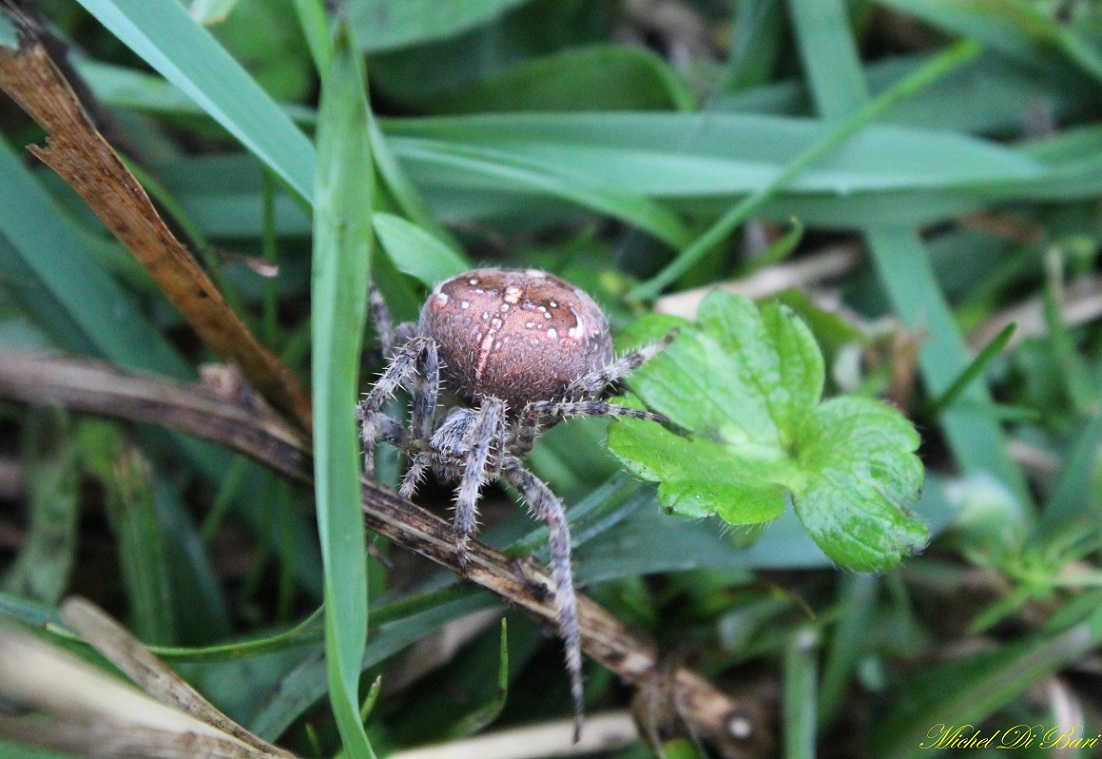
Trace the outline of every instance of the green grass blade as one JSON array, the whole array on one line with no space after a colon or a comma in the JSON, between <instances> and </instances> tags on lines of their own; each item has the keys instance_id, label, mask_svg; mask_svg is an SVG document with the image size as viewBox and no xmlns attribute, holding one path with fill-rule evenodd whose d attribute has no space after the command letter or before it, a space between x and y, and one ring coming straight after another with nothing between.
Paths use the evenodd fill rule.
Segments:
<instances>
[{"instance_id":1,"label":"green grass blade","mask_svg":"<svg viewBox=\"0 0 1102 759\"><path fill-rule=\"evenodd\" d=\"M666 287L675 281L759 209L781 188L804 170L828 154L861 128L875 120L892 106L941 77L978 54L980 47L974 43L965 42L937 56L905 79L874 100L867 102L823 138L791 161L781 173L733 207L656 276L633 289L629 296L636 299L647 299L655 297Z\"/></svg>"},{"instance_id":2,"label":"green grass blade","mask_svg":"<svg viewBox=\"0 0 1102 759\"><path fill-rule=\"evenodd\" d=\"M1002 329L977 355L952 383L949 387L936 398L931 405L931 412L936 414L953 405L967 386L979 376L987 365L1002 351L1009 342L1017 327L1017 323L1011 323Z\"/></svg>"},{"instance_id":3,"label":"green grass blade","mask_svg":"<svg viewBox=\"0 0 1102 759\"><path fill-rule=\"evenodd\" d=\"M167 644L176 641L176 606L172 590L167 561L165 532L158 519L154 495L152 476L148 461L135 449L122 449L112 463L110 471L100 473L99 478L106 491L109 519L118 542L120 564L130 604L130 624L136 635L145 642Z\"/></svg>"},{"instance_id":4,"label":"green grass blade","mask_svg":"<svg viewBox=\"0 0 1102 759\"><path fill-rule=\"evenodd\" d=\"M782 39L783 20L782 5L775 0L743 0L735 5L732 42L722 89L726 93L732 93L761 85L768 82L775 67Z\"/></svg>"},{"instance_id":5,"label":"green grass blade","mask_svg":"<svg viewBox=\"0 0 1102 759\"><path fill-rule=\"evenodd\" d=\"M491 606L496 600L486 592L471 593L464 591L444 602L380 625L372 630L372 635L360 666L367 669L448 622L477 610ZM325 664L315 657L311 657L282 680L262 699L253 717L248 723L251 729L262 737L274 740L299 716L314 704L325 692Z\"/></svg>"},{"instance_id":6,"label":"green grass blade","mask_svg":"<svg viewBox=\"0 0 1102 759\"><path fill-rule=\"evenodd\" d=\"M6 591L53 606L60 601L68 586L69 577L74 563L79 515L77 450L71 439L71 427L64 411L54 408L46 408L36 412L28 419L24 434L24 458L27 476L28 525L25 541L15 561L6 572L0 585Z\"/></svg>"},{"instance_id":7,"label":"green grass blade","mask_svg":"<svg viewBox=\"0 0 1102 759\"><path fill-rule=\"evenodd\" d=\"M814 759L816 739L816 705L818 701L817 686L818 674L817 667L818 633L812 628L806 627L791 635L784 661L783 685L784 723L784 755L786 759Z\"/></svg>"},{"instance_id":8,"label":"green grass blade","mask_svg":"<svg viewBox=\"0 0 1102 759\"><path fill-rule=\"evenodd\" d=\"M840 579L839 603L841 615L828 642L821 680L817 694L818 725L822 728L829 727L841 712L849 685L858 666L860 658L867 649L870 633L874 626L873 616L876 610L879 582L877 576L866 574L847 574Z\"/></svg>"},{"instance_id":9,"label":"green grass blade","mask_svg":"<svg viewBox=\"0 0 1102 759\"><path fill-rule=\"evenodd\" d=\"M688 239L688 232L678 217L667 209L635 193L596 180L582 172L575 173L546 161L539 161L526 156L479 146L449 145L434 141L404 141L401 153L405 157L455 169L484 179L493 186L550 194L608 214L634 224L672 245L683 245Z\"/></svg>"},{"instance_id":10,"label":"green grass blade","mask_svg":"<svg viewBox=\"0 0 1102 759\"><path fill-rule=\"evenodd\" d=\"M360 464L354 410L366 312L367 287L373 243L372 222L373 171L366 120L367 109L362 63L345 28L338 31L329 71L324 78L319 119L313 269L311 288L313 345L311 370L315 412L314 458L316 506L325 574L326 655L331 703L347 756L358 759L375 757L359 719L358 683L367 630L367 591L365 535L360 508Z\"/></svg>"},{"instance_id":11,"label":"green grass blade","mask_svg":"<svg viewBox=\"0 0 1102 759\"><path fill-rule=\"evenodd\" d=\"M886 4L950 32L973 37L1009 55L1032 62L1044 59L1046 48L1055 47L1074 64L1097 81L1102 83L1102 54L1093 40L1068 24L1061 24L1044 12L1041 5L1015 0L963 0L959 2L945 2L941 0L885 0Z\"/></svg>"},{"instance_id":12,"label":"green grass blade","mask_svg":"<svg viewBox=\"0 0 1102 759\"><path fill-rule=\"evenodd\" d=\"M348 3L350 19L356 37L364 51L377 52L450 36L490 21L525 0L453 0L443 9L437 0L352 0Z\"/></svg>"},{"instance_id":13,"label":"green grass blade","mask_svg":"<svg viewBox=\"0 0 1102 759\"><path fill-rule=\"evenodd\" d=\"M381 245L397 269L416 278L430 288L442 280L469 270L472 264L465 257L422 228L400 217L384 213L377 213L374 218L374 228Z\"/></svg>"},{"instance_id":14,"label":"green grass blade","mask_svg":"<svg viewBox=\"0 0 1102 759\"><path fill-rule=\"evenodd\" d=\"M150 66L191 98L308 203L313 196L314 150L310 142L285 113L205 29L193 20L177 0L80 0L83 7Z\"/></svg>"},{"instance_id":15,"label":"green grass blade","mask_svg":"<svg viewBox=\"0 0 1102 759\"><path fill-rule=\"evenodd\" d=\"M80 350L91 349L101 356L125 367L150 369L177 378L191 377L193 372L140 313L126 293L100 268L60 209L7 146L0 142L0 234L10 242L10 248L0 252L0 258L13 293L28 310L57 335L64 336L69 348ZM6 259L11 260L13 268L4 265ZM49 296L45 301L37 296L43 293Z\"/></svg>"},{"instance_id":16,"label":"green grass blade","mask_svg":"<svg viewBox=\"0 0 1102 759\"><path fill-rule=\"evenodd\" d=\"M329 29L329 20L323 3L319 0L294 0L294 6L316 70L321 77L329 70L332 53L331 35Z\"/></svg>"},{"instance_id":17,"label":"green grass blade","mask_svg":"<svg viewBox=\"0 0 1102 759\"><path fill-rule=\"evenodd\" d=\"M1064 463L1063 468L1043 508L1040 535L1051 535L1056 529L1081 516L1090 513L1085 507L1085 494L1090 493L1096 473L1097 452L1102 439L1102 414L1095 414L1079 433Z\"/></svg>"},{"instance_id":18,"label":"green grass blade","mask_svg":"<svg viewBox=\"0 0 1102 759\"><path fill-rule=\"evenodd\" d=\"M500 714L505 705L508 690L509 670L509 662L507 628L506 618L501 619L497 687L494 696L486 703L476 708L448 729L448 736L452 738L465 737L477 732L492 723Z\"/></svg>"},{"instance_id":19,"label":"green grass blade","mask_svg":"<svg viewBox=\"0 0 1102 759\"><path fill-rule=\"evenodd\" d=\"M890 759L928 755L931 751L921 748L923 742L932 747L936 736L929 733L934 725L978 725L1033 684L1039 683L1099 645L1101 632L1083 623L1058 634L1049 636L1038 635L1021 643L1009 644L941 666L905 683L907 696L874 730L870 755Z\"/></svg>"},{"instance_id":20,"label":"green grass blade","mask_svg":"<svg viewBox=\"0 0 1102 759\"><path fill-rule=\"evenodd\" d=\"M862 110L868 103L870 95L852 33L839 33L851 29L848 4L831 2L820 3L790 0L791 18L796 31L805 75L818 113L826 119L844 119Z\"/></svg>"}]
</instances>

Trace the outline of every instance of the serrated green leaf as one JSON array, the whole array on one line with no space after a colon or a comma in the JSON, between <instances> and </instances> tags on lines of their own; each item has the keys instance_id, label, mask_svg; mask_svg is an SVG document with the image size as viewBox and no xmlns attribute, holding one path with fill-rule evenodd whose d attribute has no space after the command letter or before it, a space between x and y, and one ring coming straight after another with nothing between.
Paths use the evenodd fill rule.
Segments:
<instances>
[{"instance_id":1,"label":"serrated green leaf","mask_svg":"<svg viewBox=\"0 0 1102 759\"><path fill-rule=\"evenodd\" d=\"M672 345L630 376L629 385L647 405L694 435L685 437L648 422L624 419L609 430L609 447L628 469L643 479L660 482L659 499L666 510L691 518L716 514L731 524L754 524L777 518L789 498L809 534L832 560L858 570L885 570L926 543L926 528L902 507L917 498L924 471L914 452L920 440L912 425L890 406L868 399L843 397L820 403L824 380L823 358L808 327L788 308L775 302L759 308L747 299L717 291L700 304L698 326L685 325ZM653 334L649 318L636 331Z\"/></svg>"}]
</instances>

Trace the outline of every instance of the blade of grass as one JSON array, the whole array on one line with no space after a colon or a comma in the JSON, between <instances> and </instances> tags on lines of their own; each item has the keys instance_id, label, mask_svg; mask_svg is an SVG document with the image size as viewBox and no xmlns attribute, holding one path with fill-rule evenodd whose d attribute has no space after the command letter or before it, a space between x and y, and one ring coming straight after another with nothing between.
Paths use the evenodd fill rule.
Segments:
<instances>
[{"instance_id":1,"label":"blade of grass","mask_svg":"<svg viewBox=\"0 0 1102 759\"><path fill-rule=\"evenodd\" d=\"M980 48L976 43L964 42L933 58L905 79L874 100L868 101L823 138L795 158L774 178L734 206L653 278L637 286L629 293L629 297L639 300L654 298L666 287L675 281L759 209L780 189L804 170L827 155L860 129L878 118L886 111L900 101L947 74L979 53Z\"/></svg>"},{"instance_id":2,"label":"blade of grass","mask_svg":"<svg viewBox=\"0 0 1102 759\"><path fill-rule=\"evenodd\" d=\"M734 35L724 77L722 93L733 93L764 84L769 80L776 63L781 42L783 16L781 4L773 0L743 0L735 5L733 28Z\"/></svg>"},{"instance_id":3,"label":"blade of grass","mask_svg":"<svg viewBox=\"0 0 1102 759\"><path fill-rule=\"evenodd\" d=\"M294 6L316 70L321 77L329 70L332 53L330 23L324 4L318 0L294 0Z\"/></svg>"},{"instance_id":4,"label":"blade of grass","mask_svg":"<svg viewBox=\"0 0 1102 759\"><path fill-rule=\"evenodd\" d=\"M397 269L416 278L430 288L440 281L468 270L472 267L465 257L422 228L400 217L384 213L377 213L374 217L374 229L383 248Z\"/></svg>"},{"instance_id":5,"label":"blade of grass","mask_svg":"<svg viewBox=\"0 0 1102 759\"><path fill-rule=\"evenodd\" d=\"M373 168L366 122L367 107L362 59L354 49L346 26L338 27L329 69L323 80L317 140L319 156L315 189L315 230L311 289L313 345L311 370L315 407L314 463L316 508L324 562L326 655L330 700L345 750L352 759L375 758L359 718L358 682L367 633L367 592L365 533L360 510L360 467L354 413L367 304L367 286L373 242L372 224Z\"/></svg>"},{"instance_id":6,"label":"blade of grass","mask_svg":"<svg viewBox=\"0 0 1102 759\"><path fill-rule=\"evenodd\" d=\"M351 23L364 52L376 52L450 36L490 21L525 0L454 0L446 6L446 11L434 0L353 0L349 5Z\"/></svg>"},{"instance_id":7,"label":"blade of grass","mask_svg":"<svg viewBox=\"0 0 1102 759\"><path fill-rule=\"evenodd\" d=\"M500 714L505 705L508 690L509 670L509 662L507 628L506 618L502 617L500 629L499 660L497 687L493 698L485 704L475 709L449 728L447 737L454 738L464 737L479 731L493 722Z\"/></svg>"},{"instance_id":8,"label":"blade of grass","mask_svg":"<svg viewBox=\"0 0 1102 759\"><path fill-rule=\"evenodd\" d=\"M977 725L1031 686L1080 658L1098 645L1102 631L1092 630L1086 622L1055 635L1038 635L1021 643L1007 645L938 667L906 683L907 698L875 728L869 754L887 759L897 759L928 754L921 744L931 747L937 735L930 735L931 726L939 725Z\"/></svg>"},{"instance_id":9,"label":"blade of grass","mask_svg":"<svg viewBox=\"0 0 1102 759\"><path fill-rule=\"evenodd\" d=\"M521 155L479 146L453 145L423 141L405 140L402 147L402 155L473 174L488 180L495 185L550 194L605 213L632 223L672 245L683 245L688 239L688 232L676 214L638 194L599 182L580 172L575 173L558 166Z\"/></svg>"},{"instance_id":10,"label":"blade of grass","mask_svg":"<svg viewBox=\"0 0 1102 759\"><path fill-rule=\"evenodd\" d=\"M873 615L876 609L879 584L878 578L873 575L850 574L840 578L840 598L838 604L842 613L830 638L817 696L818 726L822 729L830 726L841 711L850 681L866 648L870 632L873 628Z\"/></svg>"},{"instance_id":11,"label":"blade of grass","mask_svg":"<svg viewBox=\"0 0 1102 759\"><path fill-rule=\"evenodd\" d=\"M205 29L192 18L177 0L79 0L82 6L151 67L189 96L304 200L311 203L314 173L314 147L285 113Z\"/></svg>"},{"instance_id":12,"label":"blade of grass","mask_svg":"<svg viewBox=\"0 0 1102 759\"><path fill-rule=\"evenodd\" d=\"M67 414L58 408L46 408L31 414L25 425L23 446L27 477L28 524L26 538L15 561L3 576L2 588L6 591L50 605L56 605L65 591L74 562L79 514L77 450L71 439L71 428Z\"/></svg>"},{"instance_id":13,"label":"blade of grass","mask_svg":"<svg viewBox=\"0 0 1102 759\"><path fill-rule=\"evenodd\" d=\"M817 668L818 633L812 628L806 627L793 634L789 642L784 662L783 698L784 708L784 754L787 759L814 759L816 740L816 705L818 701L817 684L818 675Z\"/></svg>"},{"instance_id":14,"label":"blade of grass","mask_svg":"<svg viewBox=\"0 0 1102 759\"><path fill-rule=\"evenodd\" d=\"M1102 54L1088 36L1066 24L1060 24L1042 10L1040 5L1035 6L1016 0L965 0L958 2L947 2L936 0L883 0L886 4L950 32L973 37L1003 52L1025 60L1034 61L1041 58L1046 47L1052 46L1058 49L1073 63L1098 82L1102 82Z\"/></svg>"},{"instance_id":15,"label":"blade of grass","mask_svg":"<svg viewBox=\"0 0 1102 759\"><path fill-rule=\"evenodd\" d=\"M11 243L10 250L0 244L0 264L4 267L10 290L25 308L72 350L89 350L122 366L150 369L177 378L185 378L193 374L187 365L142 315L125 292L100 268L60 209L5 143L0 142L0 233Z\"/></svg>"},{"instance_id":16,"label":"blade of grass","mask_svg":"<svg viewBox=\"0 0 1102 759\"><path fill-rule=\"evenodd\" d=\"M920 329L929 335L919 356L920 369L931 393L942 393L968 367L970 356L933 271L929 256L916 230L901 225L875 224L864 228L870 251L895 310L906 324ZM1003 481L1025 505L1032 502L1022 474L1010 457L1002 430L994 420L959 409L950 409L941 416L944 431L957 462L965 472L986 470ZM852 38L809 22L820 17L826 2L843 8L842 0L789 0L805 70L820 66L819 55L828 65L837 65L840 58L857 55ZM815 99L827 116L838 117L854 108L853 97L861 88L840 83L836 78L811 78ZM964 43L936 56L924 69L934 65L933 61L963 62L979 51L977 45ZM982 405L991 403L985 388L971 384L963 393L963 398ZM862 112L872 101L866 101L856 113ZM853 70L853 66L842 66L839 71Z\"/></svg>"},{"instance_id":17,"label":"blade of grass","mask_svg":"<svg viewBox=\"0 0 1102 759\"><path fill-rule=\"evenodd\" d=\"M1098 449L1102 441L1102 413L1096 413L1079 433L1067 456L1062 469L1051 492L1043 507L1039 535L1045 536L1053 534L1056 529L1085 514L1098 513L1086 510L1084 502L1085 494L1090 493L1095 475Z\"/></svg>"},{"instance_id":18,"label":"blade of grass","mask_svg":"<svg viewBox=\"0 0 1102 759\"><path fill-rule=\"evenodd\" d=\"M148 463L135 448L120 451L109 472L100 473L99 479L106 491L109 519L118 541L120 561L131 609L130 621L135 633L145 642L162 644L174 643L176 639L176 609L166 559L164 530L157 517L153 491L152 474Z\"/></svg>"},{"instance_id":19,"label":"blade of grass","mask_svg":"<svg viewBox=\"0 0 1102 759\"><path fill-rule=\"evenodd\" d=\"M373 629L360 665L362 669L367 669L450 621L492 605L496 599L484 592L464 592L444 602L401 618L384 623ZM252 730L261 736L274 740L325 693L324 663L313 656L287 675L261 700L249 724Z\"/></svg>"},{"instance_id":20,"label":"blade of grass","mask_svg":"<svg viewBox=\"0 0 1102 759\"><path fill-rule=\"evenodd\" d=\"M1011 323L1002 329L976 356L944 392L939 395L930 405L930 412L935 415L952 406L962 393L982 372L990 362L994 358L1002 352L1011 339L1017 327L1017 323Z\"/></svg>"}]
</instances>

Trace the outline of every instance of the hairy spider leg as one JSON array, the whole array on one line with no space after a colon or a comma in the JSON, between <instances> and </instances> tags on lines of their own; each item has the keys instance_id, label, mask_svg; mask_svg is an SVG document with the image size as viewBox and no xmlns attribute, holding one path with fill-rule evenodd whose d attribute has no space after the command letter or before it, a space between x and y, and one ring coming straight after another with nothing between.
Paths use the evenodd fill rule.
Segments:
<instances>
[{"instance_id":1,"label":"hairy spider leg","mask_svg":"<svg viewBox=\"0 0 1102 759\"><path fill-rule=\"evenodd\" d=\"M547 485L526 469L517 457L509 456L502 459L501 475L517 489L536 516L547 525L549 532L552 577L556 585L554 600L560 635L564 642L567 667L571 683L571 693L574 711L574 742L579 741L584 707L581 668L580 628L571 565L571 538L562 503Z\"/></svg>"},{"instance_id":2,"label":"hairy spider leg","mask_svg":"<svg viewBox=\"0 0 1102 759\"><path fill-rule=\"evenodd\" d=\"M592 399L599 396L612 384L618 381L666 348L677 336L679 330L673 330L658 342L629 352L619 358L604 366L587 373L570 384L566 394L567 398L575 400Z\"/></svg>"},{"instance_id":3,"label":"hairy spider leg","mask_svg":"<svg viewBox=\"0 0 1102 759\"><path fill-rule=\"evenodd\" d=\"M625 417L653 421L663 425L669 422L665 417L652 412L634 409L598 400L582 400L580 401L538 401L527 403L517 422L514 432L514 438L518 453L525 453L533 448L536 439L542 431L571 416L598 416Z\"/></svg>"},{"instance_id":4,"label":"hairy spider leg","mask_svg":"<svg viewBox=\"0 0 1102 759\"><path fill-rule=\"evenodd\" d=\"M403 322L394 327L392 314L382 295L373 280L369 280L368 285L369 301L372 313L373 322L377 331L383 356L389 358L393 357L396 348L410 341L416 334L416 325L412 322Z\"/></svg>"},{"instance_id":5,"label":"hairy spider leg","mask_svg":"<svg viewBox=\"0 0 1102 759\"><path fill-rule=\"evenodd\" d=\"M424 451L411 454L408 468L400 484L399 493L400 497L409 500L413 498L417 488L423 478L426 471L430 468L432 461L431 453Z\"/></svg>"},{"instance_id":6,"label":"hairy spider leg","mask_svg":"<svg viewBox=\"0 0 1102 759\"><path fill-rule=\"evenodd\" d=\"M384 437L382 433L384 429L390 429L388 423L395 424L381 410L382 405L406 382L417 373L426 342L424 338L416 338L402 346L365 398L358 404L357 411L361 421L361 435L364 447L364 471L369 477L374 475L374 452L377 441Z\"/></svg>"},{"instance_id":7,"label":"hairy spider leg","mask_svg":"<svg viewBox=\"0 0 1102 759\"><path fill-rule=\"evenodd\" d=\"M419 355L418 369L414 376L412 412L410 422L410 443L406 448L410 458L409 466L400 484L399 493L403 498L409 499L413 497L420 482L431 463L431 455L428 450L433 431L434 420L439 396L439 365L437 343L430 338L424 338L424 348Z\"/></svg>"},{"instance_id":8,"label":"hairy spider leg","mask_svg":"<svg viewBox=\"0 0 1102 759\"><path fill-rule=\"evenodd\" d=\"M486 397L482 402L464 436L467 449L462 474L455 501L454 528L458 534L457 551L461 563L466 564L469 542L476 531L477 504L480 488L489 478L493 440L502 440L501 432L505 421L506 405L501 399Z\"/></svg>"}]
</instances>

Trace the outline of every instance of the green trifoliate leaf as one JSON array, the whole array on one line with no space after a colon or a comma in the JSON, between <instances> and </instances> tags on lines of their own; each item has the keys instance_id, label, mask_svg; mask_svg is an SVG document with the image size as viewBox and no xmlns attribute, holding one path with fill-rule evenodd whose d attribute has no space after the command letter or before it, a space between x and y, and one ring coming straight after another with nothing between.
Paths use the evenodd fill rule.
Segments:
<instances>
[{"instance_id":1,"label":"green trifoliate leaf","mask_svg":"<svg viewBox=\"0 0 1102 759\"><path fill-rule=\"evenodd\" d=\"M657 316L642 320L636 329L653 338L678 325L682 333L668 348L631 375L627 384L646 404L692 434L683 436L645 421L621 420L609 432L609 448L636 476L660 483L659 497L666 510L692 518L716 514L731 524L758 524L779 516L790 499L806 529L827 555L840 564L859 570L885 570L926 543L926 528L906 511L905 505L917 498L924 472L915 452L920 440L910 422L890 406L867 398L843 397L821 402L825 371L821 353L806 325L787 307L774 303L759 308L747 299L716 292L701 303L697 324Z\"/></svg>"}]
</instances>

